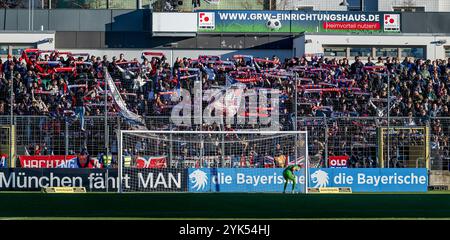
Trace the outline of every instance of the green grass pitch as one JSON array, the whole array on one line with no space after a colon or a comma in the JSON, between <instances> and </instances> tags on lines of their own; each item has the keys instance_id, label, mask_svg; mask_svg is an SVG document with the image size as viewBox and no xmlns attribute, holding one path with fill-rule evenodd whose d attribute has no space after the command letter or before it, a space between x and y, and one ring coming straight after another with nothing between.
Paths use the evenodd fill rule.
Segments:
<instances>
[{"instance_id":1,"label":"green grass pitch","mask_svg":"<svg viewBox=\"0 0 450 240\"><path fill-rule=\"evenodd\" d=\"M0 196L0 219L145 219L450 219L450 194L445 192L390 194L285 194L257 193L129 193L125 194L107 193L63 194L50 194L25 192L2 192Z\"/></svg>"}]
</instances>

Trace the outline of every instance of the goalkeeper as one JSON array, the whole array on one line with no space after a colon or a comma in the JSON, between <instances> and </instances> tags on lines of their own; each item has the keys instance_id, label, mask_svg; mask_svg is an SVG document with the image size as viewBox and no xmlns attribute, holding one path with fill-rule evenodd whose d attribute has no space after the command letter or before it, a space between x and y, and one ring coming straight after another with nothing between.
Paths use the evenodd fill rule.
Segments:
<instances>
[{"instance_id":1,"label":"goalkeeper","mask_svg":"<svg viewBox=\"0 0 450 240\"><path fill-rule=\"evenodd\" d=\"M287 167L286 167L283 172L283 176L285 180L284 188L283 193L285 193L287 185L289 181L292 181L293 185L292 186L292 193L294 193L294 191L296 184L296 177L294 172L299 170L301 166L297 165L291 165Z\"/></svg>"}]
</instances>

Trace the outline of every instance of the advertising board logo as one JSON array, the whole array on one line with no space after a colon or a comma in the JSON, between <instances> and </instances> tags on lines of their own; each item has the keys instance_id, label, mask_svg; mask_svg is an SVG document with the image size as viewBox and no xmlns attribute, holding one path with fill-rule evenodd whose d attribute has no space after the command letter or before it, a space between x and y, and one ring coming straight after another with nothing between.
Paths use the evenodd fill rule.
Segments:
<instances>
[{"instance_id":1,"label":"advertising board logo","mask_svg":"<svg viewBox=\"0 0 450 240\"><path fill-rule=\"evenodd\" d=\"M401 31L400 30L400 15L398 14L384 14L384 31L397 32Z\"/></svg>"},{"instance_id":2,"label":"advertising board logo","mask_svg":"<svg viewBox=\"0 0 450 240\"><path fill-rule=\"evenodd\" d=\"M203 171L199 169L193 171L189 176L190 181L195 185L191 187L197 191L202 190L206 187L206 186L208 179L207 174Z\"/></svg>"},{"instance_id":3,"label":"advertising board logo","mask_svg":"<svg viewBox=\"0 0 450 240\"><path fill-rule=\"evenodd\" d=\"M334 168L347 168L349 157L350 156L329 156L329 167Z\"/></svg>"},{"instance_id":4,"label":"advertising board logo","mask_svg":"<svg viewBox=\"0 0 450 240\"><path fill-rule=\"evenodd\" d=\"M325 187L327 186L329 182L329 178L328 173L320 169L311 174L311 182L315 184L314 188L320 188Z\"/></svg>"},{"instance_id":5,"label":"advertising board logo","mask_svg":"<svg viewBox=\"0 0 450 240\"><path fill-rule=\"evenodd\" d=\"M215 13L213 12L199 12L198 15L198 25L199 29L203 29L214 30L215 28Z\"/></svg>"},{"instance_id":6,"label":"advertising board logo","mask_svg":"<svg viewBox=\"0 0 450 240\"><path fill-rule=\"evenodd\" d=\"M282 26L281 21L277 18L270 18L267 22L266 24L267 28L273 31L279 30Z\"/></svg>"}]
</instances>

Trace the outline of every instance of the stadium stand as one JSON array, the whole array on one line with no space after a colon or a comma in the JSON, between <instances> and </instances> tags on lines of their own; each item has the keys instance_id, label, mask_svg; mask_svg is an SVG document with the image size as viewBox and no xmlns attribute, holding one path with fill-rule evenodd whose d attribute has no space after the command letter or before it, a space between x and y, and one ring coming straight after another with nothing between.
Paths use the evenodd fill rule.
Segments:
<instances>
[{"instance_id":1,"label":"stadium stand","mask_svg":"<svg viewBox=\"0 0 450 240\"><path fill-rule=\"evenodd\" d=\"M202 81L203 90L226 85L231 81L244 83L249 88L273 88L281 90L280 114L283 124L280 130L291 130L297 119L297 127L311 131L311 156L318 158L318 163L323 165L324 143L323 133L315 134L321 126L322 117L329 127L327 155L350 155L350 167L376 167L375 161L367 149L358 150L356 146L360 143L375 143L376 137L371 130L384 121L387 114L387 99L390 99L390 113L393 125L412 126L430 126L432 131L432 148L441 150L435 154L445 158L448 154L448 140L446 129L442 129L441 118L449 117L450 98L447 93L450 70L450 60L438 60L379 58L374 63L370 58L365 61L357 57L351 62L347 59L333 59L316 56L310 57L298 57L282 60L275 56L266 58L256 58L252 56L236 55L231 59L222 59L218 56L200 56L196 59L178 58L171 64L162 53L144 52L141 59L127 59L123 54L114 57L56 51L43 51L36 49L26 49L19 58L10 56L4 61L0 61L0 115L9 115L11 104L11 84L13 84L14 103L13 114L17 116L46 116L53 120L46 123L49 130L58 131L63 122L70 124L78 118L82 120L78 132L84 132L84 117L103 116L105 110L104 97L105 75L103 68L107 68L128 108L133 113L149 118L168 117L173 106L178 103L169 97L180 88L191 90L195 78ZM40 154L42 150L54 153L63 150L41 141L30 142L29 153ZM116 116L120 110L108 97L108 116ZM168 127L161 122L151 120L146 125L153 129ZM222 130L218 125L204 127L208 130ZM104 154L93 141L97 148L90 151L94 154ZM80 149L87 148L86 144L80 143ZM90 130L91 135L102 134L100 130L95 134ZM72 151L77 152L77 148L73 147Z\"/></svg>"},{"instance_id":2,"label":"stadium stand","mask_svg":"<svg viewBox=\"0 0 450 240\"><path fill-rule=\"evenodd\" d=\"M319 57L286 59L282 62L275 56L271 59L251 59L246 62L238 56L231 60L223 61L217 56L211 61L208 55L198 59L179 58L170 64L164 56L148 59L127 61L122 54L109 60L107 56L101 57L52 51L48 52L29 49L19 58L10 56L4 62L0 60L1 72L1 114L7 114L10 107L9 88L12 73L15 98L14 112L18 115L44 115L57 116L74 115L77 98L70 95L81 89L85 93L86 115L102 115L104 110L102 105L103 67L108 67L130 110L140 115L149 116L167 115L173 103L167 96L180 84L188 90L193 81L186 77L192 75L188 68L197 68L203 72L202 77L203 89L225 84L226 75L251 87L277 88L282 91L286 112L293 113L294 93L298 92L299 116L310 117L326 115L330 117L343 116L382 117L386 115L387 97L390 89L391 104L391 116L416 117L422 121L426 121L428 117L449 117L448 77L450 72L450 63L445 60L427 60L406 58L402 61L396 58L379 58L375 64L370 59L364 64L358 56L351 65L347 59L338 60ZM295 91L295 76L287 73L297 73L298 85ZM110 106L109 111L114 112L114 107ZM390 86L387 80L390 76ZM11 74L11 65L14 69Z\"/></svg>"}]
</instances>

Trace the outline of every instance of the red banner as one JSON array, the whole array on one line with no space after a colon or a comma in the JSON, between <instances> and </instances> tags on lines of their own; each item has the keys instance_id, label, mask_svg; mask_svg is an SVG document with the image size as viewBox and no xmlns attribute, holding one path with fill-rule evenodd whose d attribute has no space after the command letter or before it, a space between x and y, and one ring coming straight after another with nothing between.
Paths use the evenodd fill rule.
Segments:
<instances>
[{"instance_id":1,"label":"red banner","mask_svg":"<svg viewBox=\"0 0 450 240\"><path fill-rule=\"evenodd\" d=\"M72 162L76 161L77 156L75 155L52 155L48 156L19 156L20 163L22 168L53 168L67 166L67 165L72 163Z\"/></svg>"},{"instance_id":2,"label":"red banner","mask_svg":"<svg viewBox=\"0 0 450 240\"><path fill-rule=\"evenodd\" d=\"M0 168L4 168L8 167L8 163L7 165L8 160L8 156L5 154L1 154L0 157Z\"/></svg>"},{"instance_id":3,"label":"red banner","mask_svg":"<svg viewBox=\"0 0 450 240\"><path fill-rule=\"evenodd\" d=\"M348 164L349 156L329 156L328 161L328 166L331 168L347 168Z\"/></svg>"},{"instance_id":4,"label":"red banner","mask_svg":"<svg viewBox=\"0 0 450 240\"><path fill-rule=\"evenodd\" d=\"M379 22L324 22L323 24L323 28L325 29L334 30L380 30L381 26Z\"/></svg>"},{"instance_id":5,"label":"red banner","mask_svg":"<svg viewBox=\"0 0 450 240\"><path fill-rule=\"evenodd\" d=\"M160 157L138 157L136 160L136 167L139 168L167 168L167 164L165 155Z\"/></svg>"}]
</instances>

